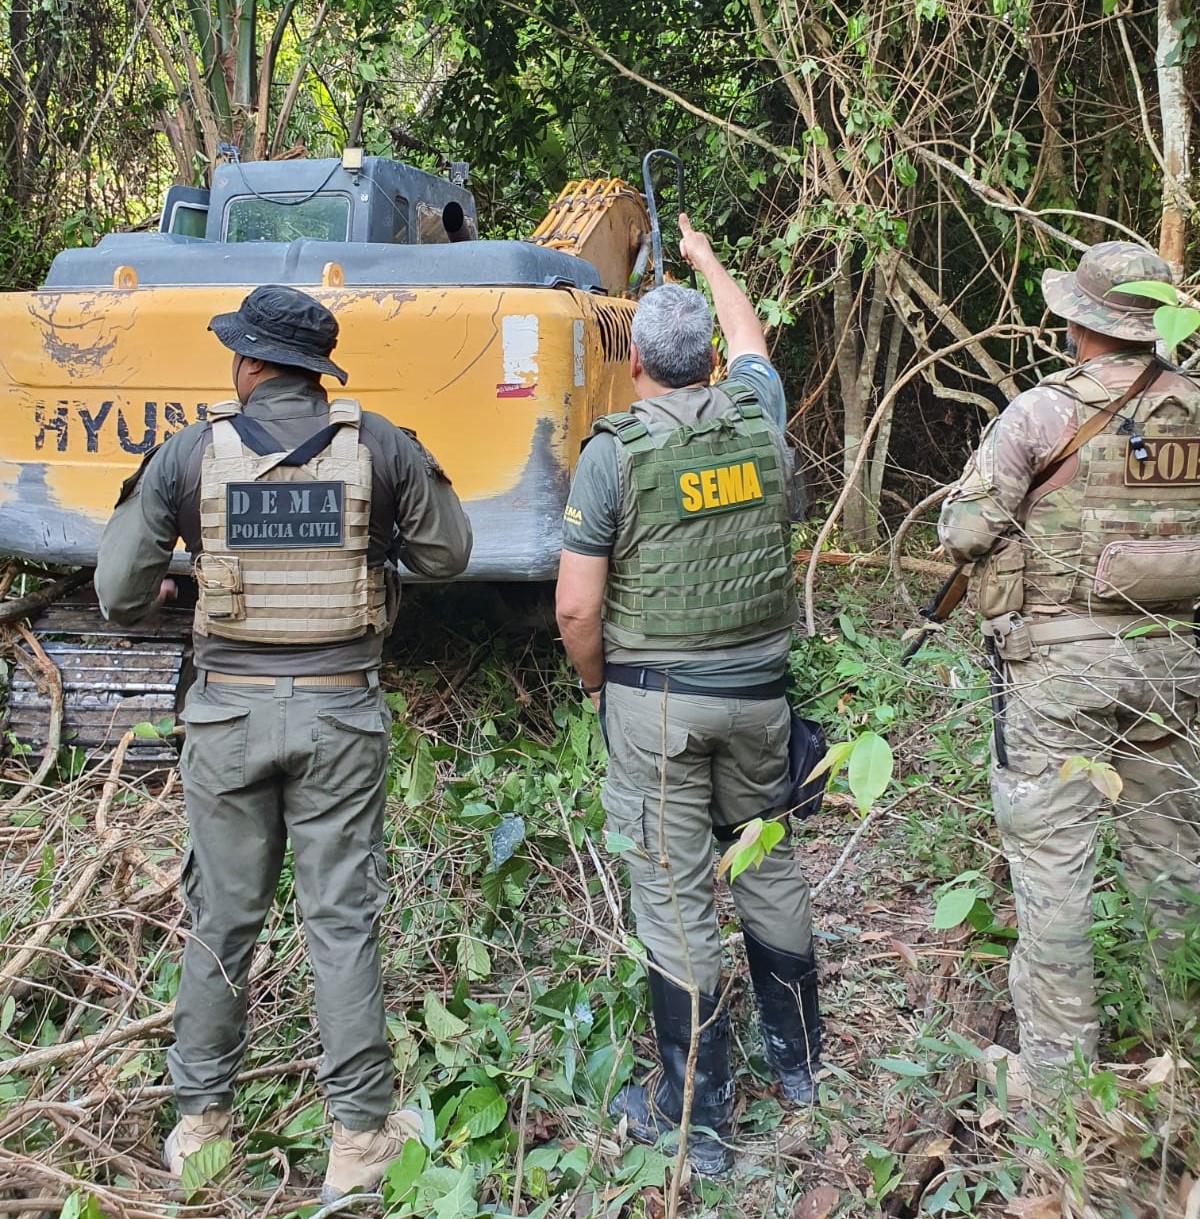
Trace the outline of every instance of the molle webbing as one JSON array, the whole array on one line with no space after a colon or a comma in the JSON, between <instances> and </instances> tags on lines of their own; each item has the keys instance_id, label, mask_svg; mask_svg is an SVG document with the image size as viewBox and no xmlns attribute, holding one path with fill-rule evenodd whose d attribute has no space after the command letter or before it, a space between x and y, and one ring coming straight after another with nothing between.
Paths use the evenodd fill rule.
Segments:
<instances>
[{"instance_id":1,"label":"molle webbing","mask_svg":"<svg viewBox=\"0 0 1200 1219\"><path fill-rule=\"evenodd\" d=\"M616 435L622 468L623 520L636 523L634 536L619 538L610 563L604 606L605 635L623 647L689 650L722 647L755 640L791 625L796 611L788 544L787 498L777 440L756 404L739 404L716 418L655 437L635 415L616 415L597 422L596 429Z\"/></svg>"},{"instance_id":2,"label":"molle webbing","mask_svg":"<svg viewBox=\"0 0 1200 1219\"><path fill-rule=\"evenodd\" d=\"M194 625L196 633L265 644L312 644L342 642L385 627L386 615L383 570L369 571L366 564L371 498L371 457L359 440L360 406L352 398L331 401L328 427L294 450L270 451L277 443L257 420L236 419L241 404L224 402L209 410L213 440L202 461L200 519L203 550L195 565L200 594ZM340 484L342 489L341 543L333 545L230 546L227 495L229 484L254 483L255 493L304 496L306 483Z\"/></svg>"},{"instance_id":3,"label":"molle webbing","mask_svg":"<svg viewBox=\"0 0 1200 1219\"><path fill-rule=\"evenodd\" d=\"M1179 594L1130 600L1103 595L1096 578L1105 552L1118 544L1135 553L1149 542L1151 548L1200 537L1200 488L1194 481L1142 486L1127 480L1131 459L1130 434L1143 434L1151 443L1200 436L1200 388L1171 370L1164 370L1157 380L1118 412L1111 409L1120 396L1120 387L1103 386L1092 376L1072 370L1046 379L1077 398L1080 423L1089 420L1096 409L1111 416L1105 427L1078 450L1078 466L1069 483L1034 492L1022 507L1025 608L1071 606L1095 612L1121 612L1135 608L1155 611L1178 604ZM1165 554L1163 564L1173 561Z\"/></svg>"}]
</instances>

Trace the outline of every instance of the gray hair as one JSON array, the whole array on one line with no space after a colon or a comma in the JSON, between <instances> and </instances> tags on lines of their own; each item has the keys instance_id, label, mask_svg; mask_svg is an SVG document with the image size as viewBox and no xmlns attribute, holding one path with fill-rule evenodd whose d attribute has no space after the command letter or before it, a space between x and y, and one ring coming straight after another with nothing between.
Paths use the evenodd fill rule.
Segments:
<instances>
[{"instance_id":1,"label":"gray hair","mask_svg":"<svg viewBox=\"0 0 1200 1219\"><path fill-rule=\"evenodd\" d=\"M653 381L674 389L709 381L714 323L707 303L700 291L677 284L665 284L650 291L640 300L632 322L631 339L638 350L645 373Z\"/></svg>"}]
</instances>

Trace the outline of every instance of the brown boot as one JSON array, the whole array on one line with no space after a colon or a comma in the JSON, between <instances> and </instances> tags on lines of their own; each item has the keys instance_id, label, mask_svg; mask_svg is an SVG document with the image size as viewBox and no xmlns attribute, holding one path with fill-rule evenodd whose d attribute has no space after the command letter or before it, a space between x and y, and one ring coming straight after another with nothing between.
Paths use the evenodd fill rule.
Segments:
<instances>
[{"instance_id":1,"label":"brown boot","mask_svg":"<svg viewBox=\"0 0 1200 1219\"><path fill-rule=\"evenodd\" d=\"M163 1164L176 1178L182 1174L184 1158L198 1151L206 1143L229 1138L232 1130L232 1110L209 1104L201 1114L182 1114L178 1123L165 1140L163 1152Z\"/></svg>"},{"instance_id":2,"label":"brown boot","mask_svg":"<svg viewBox=\"0 0 1200 1219\"><path fill-rule=\"evenodd\" d=\"M364 1131L350 1130L335 1120L327 1171L321 1195L322 1203L328 1204L354 1190L371 1191L379 1184L388 1165L399 1156L406 1140L419 1138L422 1127L421 1115L413 1109L402 1109L391 1114L380 1129Z\"/></svg>"}]
</instances>

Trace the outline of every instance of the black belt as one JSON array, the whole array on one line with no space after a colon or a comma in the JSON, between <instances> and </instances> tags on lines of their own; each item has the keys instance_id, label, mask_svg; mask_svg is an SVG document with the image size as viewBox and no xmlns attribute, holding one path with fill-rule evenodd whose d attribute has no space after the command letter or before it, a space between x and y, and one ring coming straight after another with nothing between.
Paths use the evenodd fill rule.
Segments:
<instances>
[{"instance_id":1,"label":"black belt","mask_svg":"<svg viewBox=\"0 0 1200 1219\"><path fill-rule=\"evenodd\" d=\"M607 663L604 671L605 681L619 685L655 691L667 690L679 694L732 699L766 700L784 697L787 687L787 679L782 677L773 681L756 685L736 687L701 687L679 679L668 673L652 669Z\"/></svg>"}]
</instances>

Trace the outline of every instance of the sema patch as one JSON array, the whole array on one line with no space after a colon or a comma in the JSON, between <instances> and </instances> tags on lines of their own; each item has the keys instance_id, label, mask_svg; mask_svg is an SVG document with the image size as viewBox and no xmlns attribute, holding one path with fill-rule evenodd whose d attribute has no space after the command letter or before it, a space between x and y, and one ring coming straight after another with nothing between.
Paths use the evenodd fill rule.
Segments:
<instances>
[{"instance_id":1,"label":"sema patch","mask_svg":"<svg viewBox=\"0 0 1200 1219\"><path fill-rule=\"evenodd\" d=\"M710 467L691 467L675 470L678 499L678 514L680 519L736 509L749 503L760 502L764 499L760 465L755 459Z\"/></svg>"},{"instance_id":2,"label":"sema patch","mask_svg":"<svg viewBox=\"0 0 1200 1219\"><path fill-rule=\"evenodd\" d=\"M231 482L226 486L226 544L231 549L338 547L343 545L345 484L340 481L313 481L300 483Z\"/></svg>"}]
</instances>

